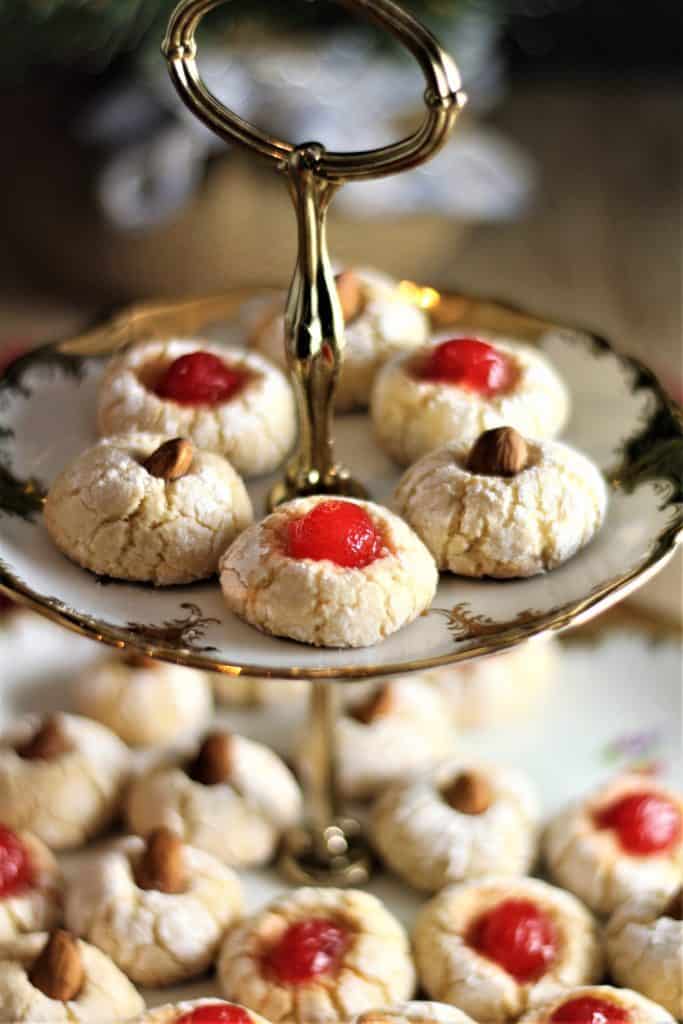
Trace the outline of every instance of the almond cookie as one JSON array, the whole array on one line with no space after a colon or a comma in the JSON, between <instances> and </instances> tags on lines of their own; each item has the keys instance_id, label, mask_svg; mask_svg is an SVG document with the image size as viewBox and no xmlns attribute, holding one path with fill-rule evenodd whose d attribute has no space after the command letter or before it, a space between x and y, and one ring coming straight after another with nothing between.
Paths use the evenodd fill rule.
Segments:
<instances>
[{"instance_id":1,"label":"almond cookie","mask_svg":"<svg viewBox=\"0 0 683 1024\"><path fill-rule=\"evenodd\" d=\"M533 789L524 777L512 770L451 762L390 789L380 797L373 810L372 829L374 844L386 864L397 874L418 889L435 892L449 884L491 875L525 875L533 865L536 855L540 807Z\"/></svg>"},{"instance_id":2,"label":"almond cookie","mask_svg":"<svg viewBox=\"0 0 683 1024\"><path fill-rule=\"evenodd\" d=\"M683 1019L683 889L679 889L673 898L660 893L635 897L620 906L609 921L606 932L606 950L610 974L617 983L634 989L666 1009L677 1019Z\"/></svg>"},{"instance_id":3,"label":"almond cookie","mask_svg":"<svg viewBox=\"0 0 683 1024\"><path fill-rule=\"evenodd\" d=\"M512 428L504 427L482 433L469 453L459 445L451 445L426 455L403 475L396 493L396 508L432 552L439 568L464 576L505 578L528 577L556 568L589 543L604 521L607 503L607 486L598 469L587 457L559 442L526 440Z\"/></svg>"},{"instance_id":4,"label":"almond cookie","mask_svg":"<svg viewBox=\"0 0 683 1024\"><path fill-rule=\"evenodd\" d=\"M265 1018L239 1005L212 998L207 998L166 1005L150 1010L140 1018L136 1018L134 1024L270 1024Z\"/></svg>"},{"instance_id":5,"label":"almond cookie","mask_svg":"<svg viewBox=\"0 0 683 1024\"><path fill-rule=\"evenodd\" d=\"M268 360L258 354L235 347L187 339L148 342L136 345L111 362L101 383L98 410L98 423L101 436L148 431L167 436L186 436L200 449L217 453L228 459L238 472L249 477L271 472L279 466L293 446L297 432L296 408L292 390L284 374Z\"/></svg>"},{"instance_id":6,"label":"almond cookie","mask_svg":"<svg viewBox=\"0 0 683 1024\"><path fill-rule=\"evenodd\" d=\"M107 852L96 854L82 868L67 890L66 920L69 927L108 954L132 981L146 987L179 984L203 973L213 961L225 931L241 916L242 894L237 876L227 867L205 852L183 844L176 834L160 828L145 839L129 837L117 843Z\"/></svg>"},{"instance_id":7,"label":"almond cookie","mask_svg":"<svg viewBox=\"0 0 683 1024\"><path fill-rule=\"evenodd\" d=\"M388 360L400 353L413 352L427 341L430 329L429 320L425 312L407 298L396 280L374 270L359 268L338 273L336 280L345 323L346 346L335 395L335 408L339 413L367 408L373 383L377 373ZM250 345L282 368L286 368L284 332L284 309L286 297L282 294L261 304L248 326Z\"/></svg>"},{"instance_id":8,"label":"almond cookie","mask_svg":"<svg viewBox=\"0 0 683 1024\"><path fill-rule=\"evenodd\" d=\"M222 456L196 449L180 437L167 442L161 435L132 434L105 439L79 456L60 475L49 490L45 505L45 522L53 542L69 559L98 575L165 586L207 579L216 573L220 556L233 539L253 521L251 502L241 478Z\"/></svg>"},{"instance_id":9,"label":"almond cookie","mask_svg":"<svg viewBox=\"0 0 683 1024\"><path fill-rule=\"evenodd\" d=\"M452 754L455 740L455 732L445 713L442 699L422 682L411 677L386 681L361 700L353 703L339 719L336 729L337 786L346 798L369 799L391 784L408 779Z\"/></svg>"},{"instance_id":10,"label":"almond cookie","mask_svg":"<svg viewBox=\"0 0 683 1024\"><path fill-rule=\"evenodd\" d=\"M478 1021L495 1022L515 1019L529 1007L545 1002L566 988L599 980L602 973L602 957L596 925L587 910L569 894L537 880L500 877L451 887L438 894L420 913L414 933L414 952L420 980L430 997L454 1004Z\"/></svg>"},{"instance_id":11,"label":"almond cookie","mask_svg":"<svg viewBox=\"0 0 683 1024\"><path fill-rule=\"evenodd\" d=\"M228 607L238 616L267 633L323 647L360 647L372 645L409 623L431 605L439 578L433 560L425 546L405 523L386 509L373 503L315 496L291 501L239 536L221 560L221 584Z\"/></svg>"},{"instance_id":12,"label":"almond cookie","mask_svg":"<svg viewBox=\"0 0 683 1024\"><path fill-rule=\"evenodd\" d=\"M132 653L121 656L108 656L78 675L73 685L73 701L78 712L107 726L130 746L142 747L171 743L179 737L204 725L210 715L213 705L211 687L207 674L198 670L173 665Z\"/></svg>"},{"instance_id":13,"label":"almond cookie","mask_svg":"<svg viewBox=\"0 0 683 1024\"><path fill-rule=\"evenodd\" d=\"M287 893L234 929L227 935L218 960L218 977L225 995L263 1014L274 1023L315 1024L345 1021L364 1010L409 999L415 988L415 976L408 939L402 927L376 897L362 891L306 888Z\"/></svg>"},{"instance_id":14,"label":"almond cookie","mask_svg":"<svg viewBox=\"0 0 683 1024\"><path fill-rule=\"evenodd\" d=\"M556 882L575 894L597 913L610 913L626 900L651 892L675 893L683 881L683 798L653 778L636 775L628 775L614 779L586 798L574 802L551 822L544 837L543 850L549 872Z\"/></svg>"},{"instance_id":15,"label":"almond cookie","mask_svg":"<svg viewBox=\"0 0 683 1024\"><path fill-rule=\"evenodd\" d=\"M295 779L280 758L266 746L243 737L222 732L215 732L207 736L196 755L183 764L163 765L138 779L131 786L127 800L127 818L131 831L143 836L162 826L172 829L194 846L209 853L229 866L242 867L264 864L271 859L283 831L297 823L301 815L301 794Z\"/></svg>"},{"instance_id":16,"label":"almond cookie","mask_svg":"<svg viewBox=\"0 0 683 1024\"><path fill-rule=\"evenodd\" d=\"M0 943L5 943L20 934L48 930L60 924L62 913L62 881L61 872L54 857L47 847L35 836L28 832L16 832L0 824Z\"/></svg>"},{"instance_id":17,"label":"almond cookie","mask_svg":"<svg viewBox=\"0 0 683 1024\"><path fill-rule=\"evenodd\" d=\"M305 700L309 692L309 683L304 680L240 676L236 678L215 673L211 680L215 698L222 705L230 707L267 707L284 702Z\"/></svg>"},{"instance_id":18,"label":"almond cookie","mask_svg":"<svg viewBox=\"0 0 683 1024\"><path fill-rule=\"evenodd\" d=\"M128 979L102 951L62 930L46 934L37 933L24 936L3 947L0 957L0 1020L9 1024L46 1024L50 1022L81 1022L85 1024L119 1024L144 1010L144 1002Z\"/></svg>"},{"instance_id":19,"label":"almond cookie","mask_svg":"<svg viewBox=\"0 0 683 1024\"><path fill-rule=\"evenodd\" d=\"M129 770L129 756L125 745L110 731L98 723L71 714L58 714L41 719L31 715L6 732L0 740L0 821L12 829L32 832L52 849L61 850L80 846L110 825L119 809L122 790Z\"/></svg>"},{"instance_id":20,"label":"almond cookie","mask_svg":"<svg viewBox=\"0 0 683 1024\"><path fill-rule=\"evenodd\" d=\"M440 1003L421 1001L412 1001L384 1009L371 1010L360 1014L350 1024L474 1024L468 1016L455 1007Z\"/></svg>"},{"instance_id":21,"label":"almond cookie","mask_svg":"<svg viewBox=\"0 0 683 1024\"><path fill-rule=\"evenodd\" d=\"M554 997L552 1001L532 1010L520 1019L525 1024L674 1024L673 1018L658 1004L629 989L619 989L606 985L577 987L564 994Z\"/></svg>"}]
</instances>

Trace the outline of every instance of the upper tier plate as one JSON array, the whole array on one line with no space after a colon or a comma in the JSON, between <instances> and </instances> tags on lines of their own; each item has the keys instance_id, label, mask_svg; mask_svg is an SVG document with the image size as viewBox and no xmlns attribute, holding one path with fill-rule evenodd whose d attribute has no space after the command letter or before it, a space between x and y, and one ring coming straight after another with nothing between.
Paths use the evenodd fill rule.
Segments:
<instances>
[{"instance_id":1,"label":"upper tier plate","mask_svg":"<svg viewBox=\"0 0 683 1024\"><path fill-rule=\"evenodd\" d=\"M239 311L248 294L243 293L186 303L133 309L79 339L38 350L17 363L0 380L0 584L15 597L65 625L106 643L138 649L160 658L222 671L258 675L348 678L399 673L494 653L549 630L560 630L590 618L638 586L665 564L683 537L683 418L651 373L590 334L537 319L492 302L425 291L436 326L504 333L538 345L553 361L572 391L573 413L565 438L592 456L611 482L611 499L606 526L589 547L553 573L521 581L476 581L443 575L431 612L376 647L358 650L322 650L263 635L232 616L225 608L216 582L162 590L99 579L68 562L51 544L41 521L43 491L68 460L95 441L95 398L104 358L130 341L198 332L235 343L242 340ZM388 501L401 473L375 446L367 416L356 415L336 419L338 454L378 502ZM262 510L274 476L249 487L257 510Z\"/></svg>"}]
</instances>

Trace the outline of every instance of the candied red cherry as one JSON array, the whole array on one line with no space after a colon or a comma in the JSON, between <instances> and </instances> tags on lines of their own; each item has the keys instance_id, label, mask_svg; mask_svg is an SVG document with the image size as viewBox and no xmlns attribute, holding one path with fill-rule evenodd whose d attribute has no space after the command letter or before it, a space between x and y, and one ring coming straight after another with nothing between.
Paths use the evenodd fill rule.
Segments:
<instances>
[{"instance_id":1,"label":"candied red cherry","mask_svg":"<svg viewBox=\"0 0 683 1024\"><path fill-rule=\"evenodd\" d=\"M349 943L349 935L345 928L328 919L314 918L291 925L285 932L277 944L270 949L264 958L263 965L267 974L273 975L280 983L292 985L304 984L317 976L335 974Z\"/></svg>"},{"instance_id":2,"label":"candied red cherry","mask_svg":"<svg viewBox=\"0 0 683 1024\"><path fill-rule=\"evenodd\" d=\"M33 884L34 876L33 868L28 851L17 835L10 829L0 825L0 898L9 898L27 889Z\"/></svg>"},{"instance_id":3,"label":"candied red cherry","mask_svg":"<svg viewBox=\"0 0 683 1024\"><path fill-rule=\"evenodd\" d=\"M468 936L468 944L483 956L495 962L521 983L535 982L544 974L556 958L558 946L557 930L551 918L531 901L523 899L509 899L498 904L475 920Z\"/></svg>"},{"instance_id":4,"label":"candied red cherry","mask_svg":"<svg viewBox=\"0 0 683 1024\"><path fill-rule=\"evenodd\" d=\"M590 996L584 996L572 999L562 1004L553 1011L550 1020L554 1024L628 1024L631 1016L626 1009L612 1002L603 999Z\"/></svg>"},{"instance_id":5,"label":"candied red cherry","mask_svg":"<svg viewBox=\"0 0 683 1024\"><path fill-rule=\"evenodd\" d=\"M238 1006L221 1004L216 1003L200 1006L178 1018L173 1024L251 1024L251 1015L243 1008Z\"/></svg>"},{"instance_id":6,"label":"candied red cherry","mask_svg":"<svg viewBox=\"0 0 683 1024\"><path fill-rule=\"evenodd\" d=\"M352 502L335 500L323 501L305 515L288 523L287 552L289 556L298 559L329 560L345 568L364 568L380 556L384 545L382 536L365 510Z\"/></svg>"},{"instance_id":7,"label":"candied red cherry","mask_svg":"<svg viewBox=\"0 0 683 1024\"><path fill-rule=\"evenodd\" d=\"M663 795L654 793L641 792L628 794L618 799L601 810L595 815L595 821L599 828L616 831L621 846L626 852L635 856L644 856L664 852L674 847L682 839L683 823L680 810L670 799Z\"/></svg>"},{"instance_id":8,"label":"candied red cherry","mask_svg":"<svg viewBox=\"0 0 683 1024\"><path fill-rule=\"evenodd\" d=\"M217 356L209 352L197 351L178 358L168 366L156 386L156 393L159 397L171 400L183 405L214 405L227 401L236 395L243 387L248 376L243 370L231 367Z\"/></svg>"},{"instance_id":9,"label":"candied red cherry","mask_svg":"<svg viewBox=\"0 0 683 1024\"><path fill-rule=\"evenodd\" d=\"M455 385L487 396L491 396L507 390L511 387L514 377L514 367L508 356L487 343L475 338L457 338L440 343L432 350L426 363L422 369L422 376L427 380Z\"/></svg>"}]
</instances>

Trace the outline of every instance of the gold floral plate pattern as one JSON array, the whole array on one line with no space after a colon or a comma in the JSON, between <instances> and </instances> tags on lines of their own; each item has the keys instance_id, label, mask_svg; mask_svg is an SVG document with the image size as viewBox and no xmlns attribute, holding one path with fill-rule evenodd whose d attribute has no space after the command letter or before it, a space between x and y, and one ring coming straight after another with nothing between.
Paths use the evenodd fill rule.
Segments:
<instances>
[{"instance_id":1,"label":"gold floral plate pattern","mask_svg":"<svg viewBox=\"0 0 683 1024\"><path fill-rule=\"evenodd\" d=\"M652 373L639 363L616 353L608 343L592 334L531 316L501 304L460 295L443 295L405 283L406 292L428 309L436 327L504 334L538 346L555 363L572 392L573 414L564 439L587 452L604 472L611 488L609 513L603 530L586 549L551 574L518 581L469 580L443 574L432 611L376 647L354 651L317 649L263 635L233 617L224 606L217 582L162 590L102 580L71 564L53 548L42 523L42 500L47 486L68 460L95 441L95 405L98 381L107 357L126 344L147 338L195 334L242 344L244 335L239 312L254 293L241 293L180 303L134 307L80 337L37 350L12 365L0 379L0 586L15 597L75 631L119 647L131 647L165 659L231 673L314 678L362 678L451 663L499 652L529 638L584 622L642 584L668 561L683 536L683 420L680 409L668 398ZM389 502L400 473L374 443L367 415L337 417L335 428L339 456L378 502ZM259 513L277 474L249 486Z\"/></svg>"}]
</instances>

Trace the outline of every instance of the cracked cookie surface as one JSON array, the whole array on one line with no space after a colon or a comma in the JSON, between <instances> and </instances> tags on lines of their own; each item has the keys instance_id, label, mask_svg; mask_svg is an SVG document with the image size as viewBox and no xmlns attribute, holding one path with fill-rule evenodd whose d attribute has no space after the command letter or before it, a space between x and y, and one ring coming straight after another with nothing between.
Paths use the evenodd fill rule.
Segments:
<instances>
[{"instance_id":1,"label":"cracked cookie surface","mask_svg":"<svg viewBox=\"0 0 683 1024\"><path fill-rule=\"evenodd\" d=\"M354 1018L351 1024L474 1024L469 1017L456 1007L445 1004L425 1001L413 1001L386 1008L374 1009L361 1014Z\"/></svg>"},{"instance_id":2,"label":"cracked cookie surface","mask_svg":"<svg viewBox=\"0 0 683 1024\"><path fill-rule=\"evenodd\" d=\"M562 1007L574 1000L595 1000L614 1005L617 1010L619 1024L674 1024L674 1019L659 1005L636 992L626 989L619 989L608 985L579 986L521 1016L520 1024L551 1024L553 1017L562 1024ZM575 1024L594 1024L589 1020L571 1017ZM567 1018L563 1024L570 1024Z\"/></svg>"}]
</instances>

